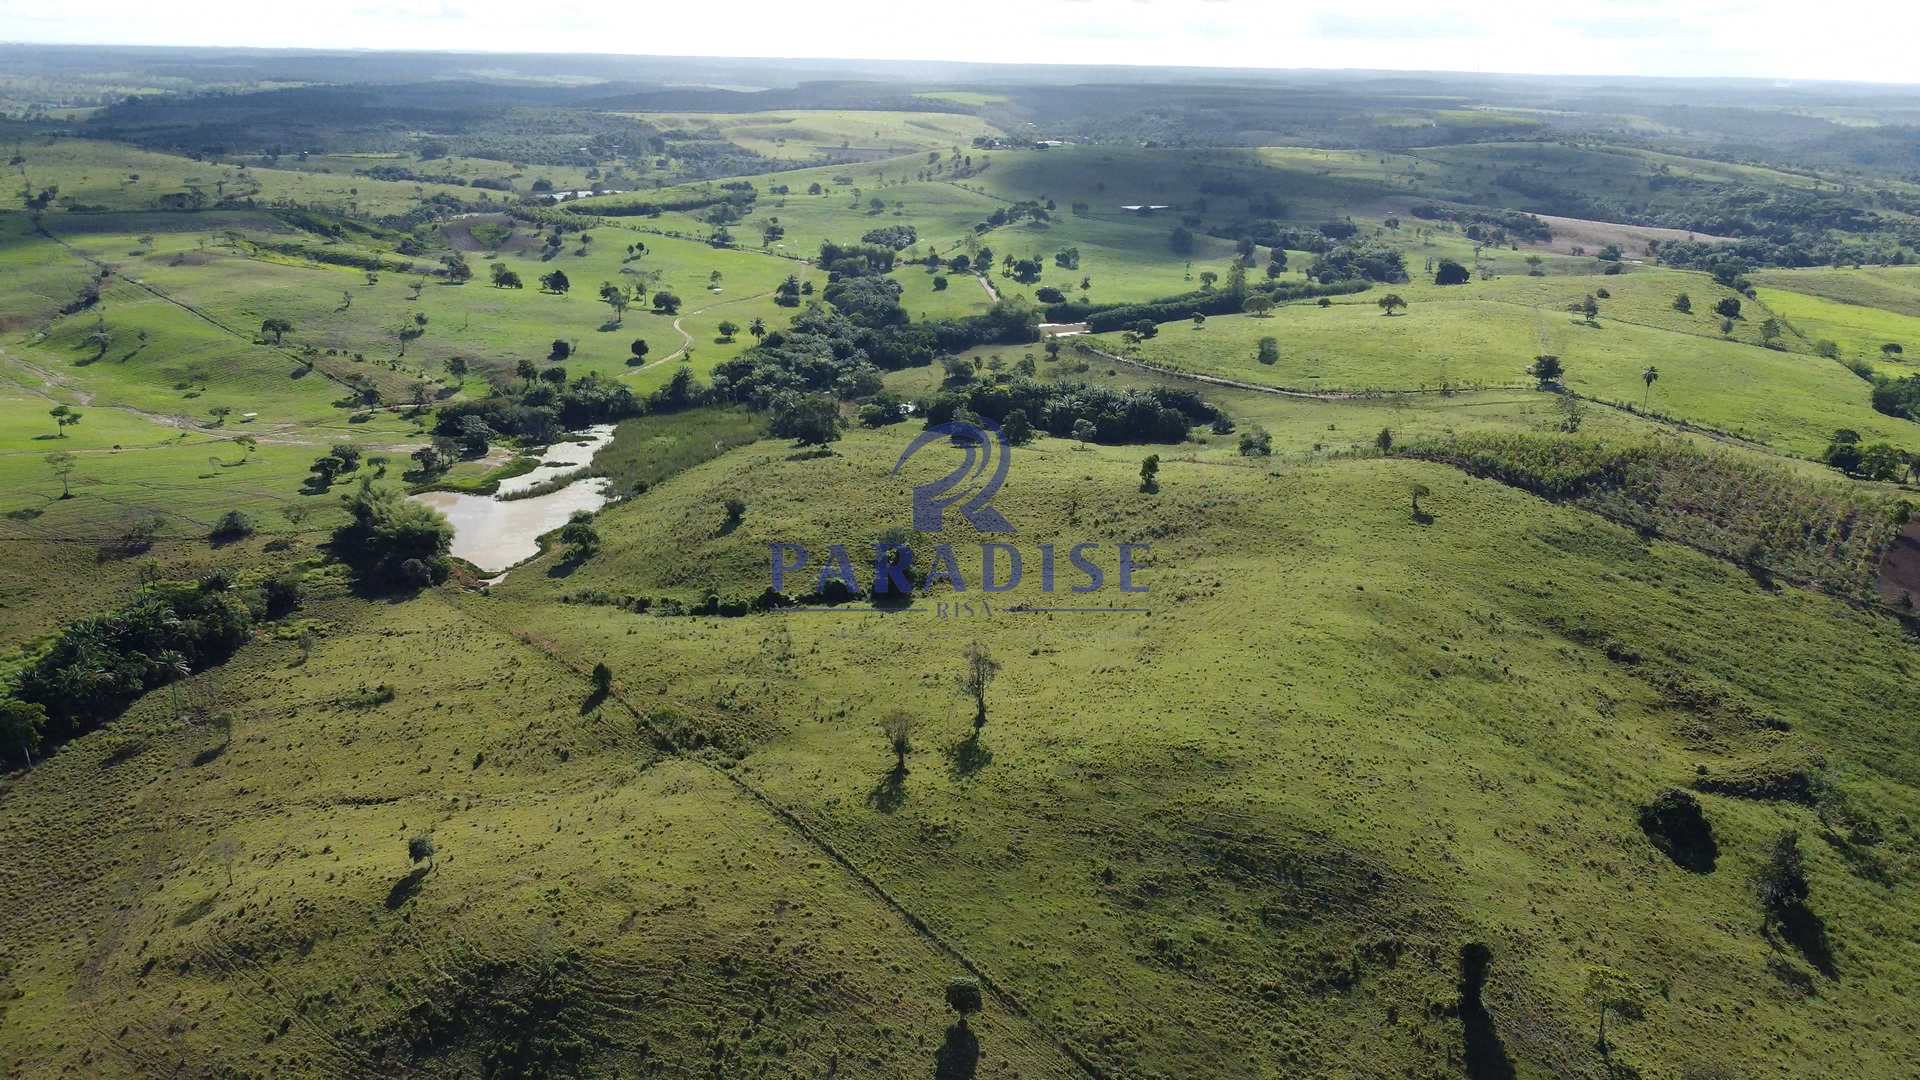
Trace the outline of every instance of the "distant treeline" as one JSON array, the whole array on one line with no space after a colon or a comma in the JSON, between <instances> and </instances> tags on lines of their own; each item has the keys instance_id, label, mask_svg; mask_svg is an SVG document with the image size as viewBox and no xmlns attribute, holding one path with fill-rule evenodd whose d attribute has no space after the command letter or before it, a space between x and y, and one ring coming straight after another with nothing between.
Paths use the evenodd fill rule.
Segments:
<instances>
[{"instance_id":1,"label":"distant treeline","mask_svg":"<svg viewBox=\"0 0 1920 1080\"><path fill-rule=\"evenodd\" d=\"M1510 237L1545 243L1551 239L1551 231L1546 222L1534 215L1526 212L1445 207L1428 203L1413 206L1408 210L1412 216L1425 220L1450 221L1467 227L1467 235L1475 240L1483 237L1475 235L1475 227L1483 226L1503 231Z\"/></svg>"}]
</instances>

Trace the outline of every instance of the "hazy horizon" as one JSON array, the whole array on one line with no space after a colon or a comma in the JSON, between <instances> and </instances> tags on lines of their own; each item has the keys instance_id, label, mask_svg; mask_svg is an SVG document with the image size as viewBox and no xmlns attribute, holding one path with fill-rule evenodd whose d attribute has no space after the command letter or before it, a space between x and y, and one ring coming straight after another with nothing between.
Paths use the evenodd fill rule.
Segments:
<instances>
[{"instance_id":1,"label":"hazy horizon","mask_svg":"<svg viewBox=\"0 0 1920 1080\"><path fill-rule=\"evenodd\" d=\"M165 11L126 0L81 0L54 10L0 0L0 12L13 45L578 55L670 58L1285 71L1372 72L1623 78L1686 78L1910 85L1920 82L1904 45L1920 33L1920 8L1899 10L1845 0L1815 23L1779 0L1737 5L1714 2L1672 11L1641 0L1601 0L1572 14L1547 16L1518 0L1438 7L1388 0L1359 15L1322 0L1281 9L1251 0L976 0L966 16L932 27L879 0L843 0L798 12L756 0L729 8L725 34L717 34L708 11L660 9L646 11L644 38L607 25L605 12L571 0L530 8L487 0L407 0L271 10L224 0L197 5L196 18L185 24ZM932 56L931 39L948 53ZM1870 19L1874 34L1857 32Z\"/></svg>"}]
</instances>

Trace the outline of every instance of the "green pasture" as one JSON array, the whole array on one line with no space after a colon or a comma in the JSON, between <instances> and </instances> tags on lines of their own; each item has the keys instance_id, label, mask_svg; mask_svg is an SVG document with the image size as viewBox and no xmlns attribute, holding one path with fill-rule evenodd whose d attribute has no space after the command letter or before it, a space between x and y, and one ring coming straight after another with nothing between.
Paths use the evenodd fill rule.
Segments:
<instances>
[{"instance_id":1,"label":"green pasture","mask_svg":"<svg viewBox=\"0 0 1920 1080\"><path fill-rule=\"evenodd\" d=\"M998 137L1001 131L977 117L957 113L842 110L783 110L745 113L627 113L660 129L714 135L761 156L782 161L807 161L850 152L889 156L918 151L948 151L954 147L970 147L974 137Z\"/></svg>"}]
</instances>

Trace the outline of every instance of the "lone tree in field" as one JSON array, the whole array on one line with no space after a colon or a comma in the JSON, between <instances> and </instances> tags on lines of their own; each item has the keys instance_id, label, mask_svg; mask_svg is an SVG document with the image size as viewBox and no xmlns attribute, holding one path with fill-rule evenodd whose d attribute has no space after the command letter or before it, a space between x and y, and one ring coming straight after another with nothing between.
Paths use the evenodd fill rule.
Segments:
<instances>
[{"instance_id":1,"label":"lone tree in field","mask_svg":"<svg viewBox=\"0 0 1920 1080\"><path fill-rule=\"evenodd\" d=\"M1097 428L1091 420L1082 417L1074 422L1072 434L1083 450L1087 443L1093 441L1097 438Z\"/></svg>"},{"instance_id":2,"label":"lone tree in field","mask_svg":"<svg viewBox=\"0 0 1920 1080\"><path fill-rule=\"evenodd\" d=\"M1692 313L1692 302L1690 297L1687 293L1683 292L1676 295L1672 302L1672 306L1675 311L1682 313Z\"/></svg>"},{"instance_id":3,"label":"lone tree in field","mask_svg":"<svg viewBox=\"0 0 1920 1080\"><path fill-rule=\"evenodd\" d=\"M1452 259L1442 258L1438 263L1434 278L1435 284L1443 286L1465 284L1471 281L1471 272L1463 265Z\"/></svg>"},{"instance_id":4,"label":"lone tree in field","mask_svg":"<svg viewBox=\"0 0 1920 1080\"><path fill-rule=\"evenodd\" d=\"M1408 305L1404 298L1395 293L1388 293L1376 302L1386 316L1392 316L1396 309L1406 309Z\"/></svg>"},{"instance_id":5,"label":"lone tree in field","mask_svg":"<svg viewBox=\"0 0 1920 1080\"><path fill-rule=\"evenodd\" d=\"M1268 296L1256 294L1248 298L1243 305L1243 311L1256 318L1268 318L1274 306L1274 301Z\"/></svg>"},{"instance_id":6,"label":"lone tree in field","mask_svg":"<svg viewBox=\"0 0 1920 1080\"><path fill-rule=\"evenodd\" d=\"M626 291L617 284L610 282L606 282L601 286L600 293L601 299L614 310L616 325L624 322L624 312L629 304L630 299Z\"/></svg>"},{"instance_id":7,"label":"lone tree in field","mask_svg":"<svg viewBox=\"0 0 1920 1080\"><path fill-rule=\"evenodd\" d=\"M1578 310L1588 324L1594 324L1600 310L1596 297L1592 294L1587 294L1579 305Z\"/></svg>"},{"instance_id":8,"label":"lone tree in field","mask_svg":"<svg viewBox=\"0 0 1920 1080\"><path fill-rule=\"evenodd\" d=\"M732 342L741 328L737 323L730 320L723 320L716 326L723 341Z\"/></svg>"},{"instance_id":9,"label":"lone tree in field","mask_svg":"<svg viewBox=\"0 0 1920 1080\"><path fill-rule=\"evenodd\" d=\"M1140 472L1142 480L1140 488L1141 492L1151 494L1158 492L1157 475L1160 463L1158 455L1148 455L1142 462Z\"/></svg>"},{"instance_id":10,"label":"lone tree in field","mask_svg":"<svg viewBox=\"0 0 1920 1080\"><path fill-rule=\"evenodd\" d=\"M1650 364L1641 374L1646 390L1643 399L1643 411L1650 401L1650 392L1652 384L1660 377L1656 367Z\"/></svg>"},{"instance_id":11,"label":"lone tree in field","mask_svg":"<svg viewBox=\"0 0 1920 1080\"><path fill-rule=\"evenodd\" d=\"M1740 317L1742 307L1739 298L1729 296L1720 300L1715 306L1715 312L1725 319L1729 320Z\"/></svg>"},{"instance_id":12,"label":"lone tree in field","mask_svg":"<svg viewBox=\"0 0 1920 1080\"><path fill-rule=\"evenodd\" d=\"M963 696L971 697L976 707L974 730L976 739L987 721L987 692L1000 670L1000 664L977 642L968 646L963 653L963 670L958 679L958 687Z\"/></svg>"},{"instance_id":13,"label":"lone tree in field","mask_svg":"<svg viewBox=\"0 0 1920 1080\"><path fill-rule=\"evenodd\" d=\"M542 288L549 293L565 295L570 287L570 281L563 271L557 269L539 278Z\"/></svg>"},{"instance_id":14,"label":"lone tree in field","mask_svg":"<svg viewBox=\"0 0 1920 1080\"><path fill-rule=\"evenodd\" d=\"M276 346L281 344L284 334L292 331L294 327L290 321L276 317L270 317L262 321L260 328L263 336L270 337Z\"/></svg>"},{"instance_id":15,"label":"lone tree in field","mask_svg":"<svg viewBox=\"0 0 1920 1080\"><path fill-rule=\"evenodd\" d=\"M70 477L76 466L76 459L74 455L63 451L46 455L44 459L50 470L63 484L62 500L71 499Z\"/></svg>"},{"instance_id":16,"label":"lone tree in field","mask_svg":"<svg viewBox=\"0 0 1920 1080\"><path fill-rule=\"evenodd\" d=\"M1257 359L1260 364L1270 365L1276 363L1280 357L1279 343L1276 337L1266 335L1259 340L1257 348Z\"/></svg>"},{"instance_id":17,"label":"lone tree in field","mask_svg":"<svg viewBox=\"0 0 1920 1080\"><path fill-rule=\"evenodd\" d=\"M413 837L408 841L407 852L411 862L417 865L423 861L427 863L430 871L435 865L436 848L430 836L423 833Z\"/></svg>"},{"instance_id":18,"label":"lone tree in field","mask_svg":"<svg viewBox=\"0 0 1920 1080\"><path fill-rule=\"evenodd\" d=\"M603 698L610 693L612 685L612 671L605 662L597 662L590 674L590 683L594 696Z\"/></svg>"},{"instance_id":19,"label":"lone tree in field","mask_svg":"<svg viewBox=\"0 0 1920 1080\"><path fill-rule=\"evenodd\" d=\"M1881 352L1883 357L1890 360L1903 354L1903 348L1899 343L1888 342L1881 345Z\"/></svg>"},{"instance_id":20,"label":"lone tree in field","mask_svg":"<svg viewBox=\"0 0 1920 1080\"><path fill-rule=\"evenodd\" d=\"M48 411L49 415L56 421L58 437L65 438L65 428L80 422L83 414L67 405L59 405Z\"/></svg>"},{"instance_id":21,"label":"lone tree in field","mask_svg":"<svg viewBox=\"0 0 1920 1080\"><path fill-rule=\"evenodd\" d=\"M1613 968L1597 965L1588 968L1585 993L1589 1002L1599 1008L1599 1031L1596 1046L1603 1055L1609 1051L1606 1035L1606 1023L1609 1013L1626 1020L1638 1020L1643 1018L1647 999L1644 988L1630 976Z\"/></svg>"},{"instance_id":22,"label":"lone tree in field","mask_svg":"<svg viewBox=\"0 0 1920 1080\"><path fill-rule=\"evenodd\" d=\"M1375 439L1376 446L1381 452L1386 453L1391 451L1393 444L1393 435L1390 428L1383 427Z\"/></svg>"},{"instance_id":23,"label":"lone tree in field","mask_svg":"<svg viewBox=\"0 0 1920 1080\"><path fill-rule=\"evenodd\" d=\"M649 347L648 343L642 339L636 339L629 345L632 358L629 362L636 365L644 363Z\"/></svg>"},{"instance_id":24,"label":"lone tree in field","mask_svg":"<svg viewBox=\"0 0 1920 1080\"><path fill-rule=\"evenodd\" d=\"M980 1011L983 1006L983 997L978 983L971 979L954 979L946 989L946 1004L959 1015L959 1024L963 1030L967 1028L969 1016Z\"/></svg>"},{"instance_id":25,"label":"lone tree in field","mask_svg":"<svg viewBox=\"0 0 1920 1080\"><path fill-rule=\"evenodd\" d=\"M1549 354L1542 354L1537 356L1527 372L1536 379L1540 389L1551 389L1562 379L1565 373L1563 364L1557 355Z\"/></svg>"},{"instance_id":26,"label":"lone tree in field","mask_svg":"<svg viewBox=\"0 0 1920 1080\"><path fill-rule=\"evenodd\" d=\"M896 757L895 772L903 775L906 771L906 755L912 750L911 739L917 726L917 720L912 714L904 710L896 710L884 717L880 725L889 749Z\"/></svg>"}]
</instances>

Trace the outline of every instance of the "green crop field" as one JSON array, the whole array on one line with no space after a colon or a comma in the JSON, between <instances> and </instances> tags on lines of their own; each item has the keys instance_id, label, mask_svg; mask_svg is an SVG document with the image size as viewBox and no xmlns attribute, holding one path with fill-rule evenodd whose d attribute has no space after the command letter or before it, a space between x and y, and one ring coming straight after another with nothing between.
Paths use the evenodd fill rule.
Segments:
<instances>
[{"instance_id":1,"label":"green crop field","mask_svg":"<svg viewBox=\"0 0 1920 1080\"><path fill-rule=\"evenodd\" d=\"M6 1076L493 1077L1661 1080L1911 1074L1920 970L1920 750L1912 739L1920 583L1920 196L1897 139L1920 97L1739 82L1094 69L1047 67L673 58L0 47L11 192L0 212L0 1063Z\"/></svg>"}]
</instances>

